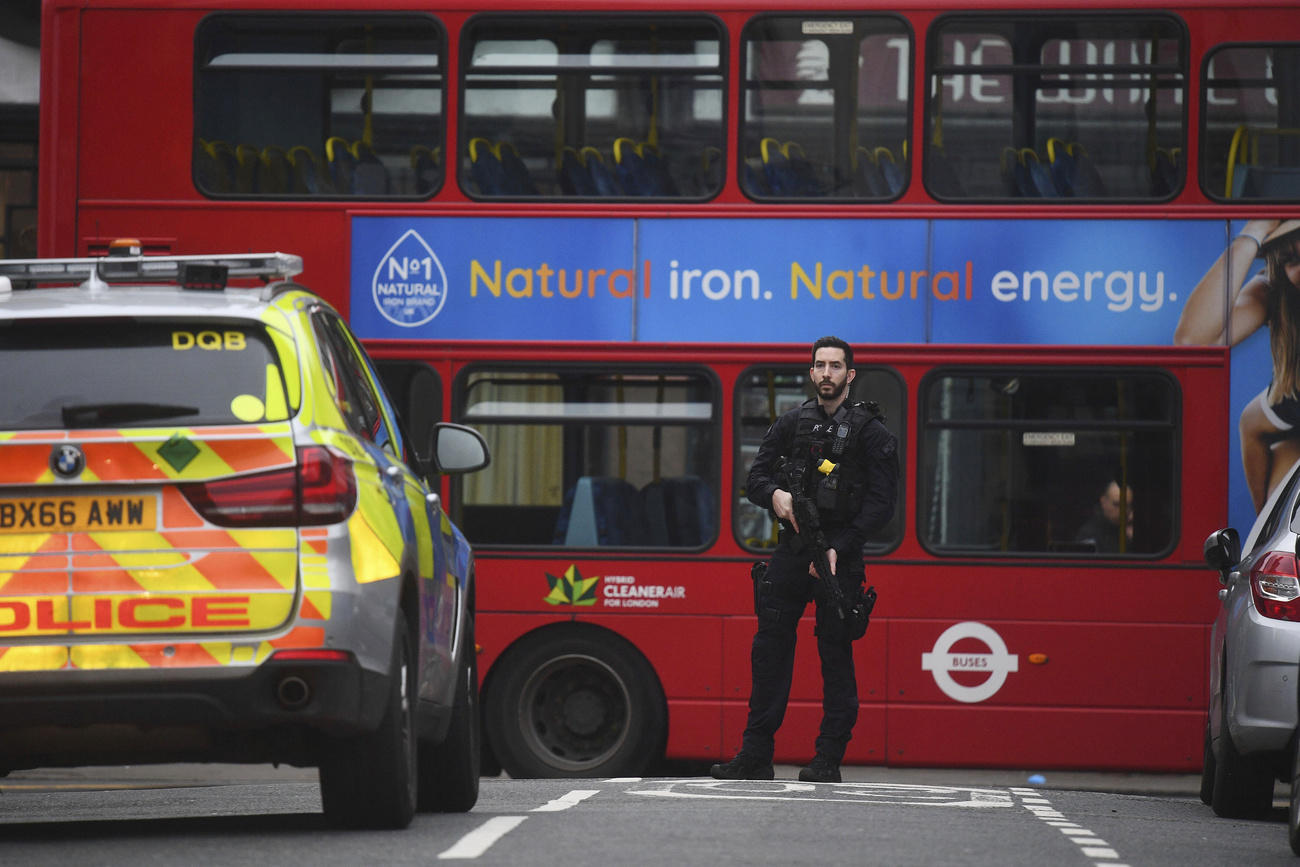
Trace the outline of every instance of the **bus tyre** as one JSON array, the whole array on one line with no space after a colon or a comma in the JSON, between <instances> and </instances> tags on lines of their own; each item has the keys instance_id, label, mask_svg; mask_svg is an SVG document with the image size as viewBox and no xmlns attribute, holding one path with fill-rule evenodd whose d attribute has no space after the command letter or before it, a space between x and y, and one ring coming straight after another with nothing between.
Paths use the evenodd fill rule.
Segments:
<instances>
[{"instance_id":1,"label":"bus tyre","mask_svg":"<svg viewBox=\"0 0 1300 867\"><path fill-rule=\"evenodd\" d=\"M422 811L451 812L468 812L478 800L481 756L480 725L476 647L474 641L473 622L472 618L463 641L453 711L445 739L439 744L422 744L418 758L419 771L418 808Z\"/></svg>"},{"instance_id":2,"label":"bus tyre","mask_svg":"<svg viewBox=\"0 0 1300 867\"><path fill-rule=\"evenodd\" d=\"M1226 708L1227 698L1225 689L1219 741L1220 747L1214 763L1213 786L1210 805L1216 816L1237 819L1260 819L1267 815L1272 807L1274 780L1266 761L1258 757L1240 755L1233 744L1227 722Z\"/></svg>"},{"instance_id":3,"label":"bus tyre","mask_svg":"<svg viewBox=\"0 0 1300 867\"><path fill-rule=\"evenodd\" d=\"M393 654L385 712L379 726L374 732L331 742L323 756L319 771L323 810L329 824L343 827L373 829L401 829L410 824L416 810L416 749L413 688L415 682L412 653L404 616L399 613L393 644Z\"/></svg>"},{"instance_id":4,"label":"bus tyre","mask_svg":"<svg viewBox=\"0 0 1300 867\"><path fill-rule=\"evenodd\" d=\"M540 631L523 639L500 660L486 698L488 730L492 745L506 773L515 778L620 776L639 774L662 750L667 725L663 693L654 670L637 650L620 637L594 629Z\"/></svg>"},{"instance_id":5,"label":"bus tyre","mask_svg":"<svg viewBox=\"0 0 1300 867\"><path fill-rule=\"evenodd\" d=\"M1215 759L1212 746L1211 727L1208 719L1204 730L1203 747L1203 764L1199 792L1202 803L1208 806L1212 803L1215 769Z\"/></svg>"}]
</instances>

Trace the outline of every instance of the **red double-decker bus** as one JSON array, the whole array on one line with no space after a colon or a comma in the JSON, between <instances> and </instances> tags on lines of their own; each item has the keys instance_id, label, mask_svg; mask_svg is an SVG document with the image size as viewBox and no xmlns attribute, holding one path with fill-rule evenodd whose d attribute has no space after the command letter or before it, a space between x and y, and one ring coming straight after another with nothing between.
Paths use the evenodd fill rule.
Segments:
<instances>
[{"instance_id":1,"label":"red double-decker bus","mask_svg":"<svg viewBox=\"0 0 1300 867\"><path fill-rule=\"evenodd\" d=\"M1245 474L1237 419L1270 380L1269 328L1229 326L1231 305L1263 242L1300 215L1300 24L1292 2L1184 0L1157 10L1142 2L902 0L881 6L832 0L483 0L46 0L43 19L39 244L43 255L93 255L123 235L170 253L281 249L304 256L304 279L350 318L416 435L438 419L475 425L493 449L487 471L443 484L443 499L475 546L483 726L490 755L513 776L633 774L657 758L716 761L737 750L746 712L753 613L748 567L776 544L773 518L745 499L746 473L768 424L805 397L811 341L832 332L857 348L855 399L878 400L900 442L904 471L895 519L867 543L867 573L880 598L868 635L855 645L862 714L845 760L856 763L1194 771L1201 766L1209 695L1207 656L1218 582L1201 561L1202 539L1222 525L1249 526L1260 490L1293 456L1288 442L1267 453L1265 473ZM777 761L806 761L820 720L820 681L808 617Z\"/></svg>"}]
</instances>

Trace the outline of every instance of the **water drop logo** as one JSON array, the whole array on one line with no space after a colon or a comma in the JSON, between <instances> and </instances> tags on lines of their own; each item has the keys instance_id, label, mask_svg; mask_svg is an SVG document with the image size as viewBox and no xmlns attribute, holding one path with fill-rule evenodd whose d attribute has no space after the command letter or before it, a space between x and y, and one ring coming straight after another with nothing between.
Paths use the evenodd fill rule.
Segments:
<instances>
[{"instance_id":1,"label":"water drop logo","mask_svg":"<svg viewBox=\"0 0 1300 867\"><path fill-rule=\"evenodd\" d=\"M447 280L442 264L425 240L414 229L406 231L381 259L372 277L372 297L377 308L385 318L399 326L414 327L428 322L438 315L446 299Z\"/></svg>"}]
</instances>

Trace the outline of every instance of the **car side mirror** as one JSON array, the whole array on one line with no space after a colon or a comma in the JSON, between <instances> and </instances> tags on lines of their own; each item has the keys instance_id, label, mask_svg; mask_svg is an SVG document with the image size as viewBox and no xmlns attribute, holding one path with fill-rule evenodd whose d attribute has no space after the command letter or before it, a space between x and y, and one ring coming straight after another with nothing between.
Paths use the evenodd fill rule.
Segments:
<instances>
[{"instance_id":1,"label":"car side mirror","mask_svg":"<svg viewBox=\"0 0 1300 867\"><path fill-rule=\"evenodd\" d=\"M1228 574L1240 561L1241 557L1240 536L1234 528L1224 528L1211 533L1205 541L1203 550L1205 562L1219 573L1222 581L1226 582Z\"/></svg>"},{"instance_id":2,"label":"car side mirror","mask_svg":"<svg viewBox=\"0 0 1300 867\"><path fill-rule=\"evenodd\" d=\"M467 426L439 421L431 430L427 453L431 456L435 470L442 473L467 473L485 468L490 462L490 454L485 440L479 432Z\"/></svg>"}]
</instances>

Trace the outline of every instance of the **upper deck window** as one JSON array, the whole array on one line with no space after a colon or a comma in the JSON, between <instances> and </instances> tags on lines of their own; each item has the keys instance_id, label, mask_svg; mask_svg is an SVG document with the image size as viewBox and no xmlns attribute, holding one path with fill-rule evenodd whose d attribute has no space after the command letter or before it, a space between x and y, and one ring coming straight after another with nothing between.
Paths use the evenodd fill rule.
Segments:
<instances>
[{"instance_id":1,"label":"upper deck window","mask_svg":"<svg viewBox=\"0 0 1300 867\"><path fill-rule=\"evenodd\" d=\"M700 16L647 19L583 15L539 18L476 17L466 28L462 53L465 58L460 180L468 194L485 197L613 197L706 198L720 191L723 177L723 34L716 20Z\"/></svg>"},{"instance_id":2,"label":"upper deck window","mask_svg":"<svg viewBox=\"0 0 1300 867\"><path fill-rule=\"evenodd\" d=\"M1223 46L1212 51L1206 60L1201 155L1201 182L1207 195L1218 198L1285 201L1300 200L1300 43Z\"/></svg>"},{"instance_id":3,"label":"upper deck window","mask_svg":"<svg viewBox=\"0 0 1300 867\"><path fill-rule=\"evenodd\" d=\"M245 15L211 15L196 32L194 178L199 190L209 195L241 197L428 197L441 185L443 121L442 31L435 20L424 15L309 16Z\"/></svg>"},{"instance_id":4,"label":"upper deck window","mask_svg":"<svg viewBox=\"0 0 1300 867\"><path fill-rule=\"evenodd\" d=\"M832 17L766 16L757 19L744 30L744 83L740 165L742 189L754 198L783 197L826 199L891 199L902 193L909 175L909 139L911 36L904 20L886 15Z\"/></svg>"},{"instance_id":5,"label":"upper deck window","mask_svg":"<svg viewBox=\"0 0 1300 867\"><path fill-rule=\"evenodd\" d=\"M1186 36L1179 20L1160 14L1045 14L942 17L930 31L925 184L936 197L950 199L1140 200L1169 198L1181 188L1185 171L1185 118Z\"/></svg>"}]
</instances>

